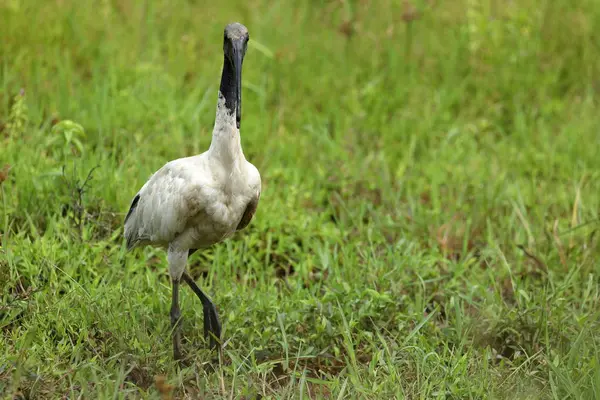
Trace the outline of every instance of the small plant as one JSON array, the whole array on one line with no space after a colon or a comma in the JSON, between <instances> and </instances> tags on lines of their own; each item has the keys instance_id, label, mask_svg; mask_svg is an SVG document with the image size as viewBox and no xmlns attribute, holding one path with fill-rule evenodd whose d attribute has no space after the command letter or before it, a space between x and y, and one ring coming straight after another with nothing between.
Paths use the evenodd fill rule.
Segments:
<instances>
[{"instance_id":1,"label":"small plant","mask_svg":"<svg viewBox=\"0 0 600 400\"><path fill-rule=\"evenodd\" d=\"M25 90L21 89L19 93L14 98L14 102L12 106L6 126L6 130L9 137L20 136L24 133L26 127L29 121L28 114L28 110L25 99Z\"/></svg>"},{"instance_id":2,"label":"small plant","mask_svg":"<svg viewBox=\"0 0 600 400\"><path fill-rule=\"evenodd\" d=\"M63 120L52 127L52 135L46 144L49 147L60 144L62 141L62 146L63 156L67 157L76 154L83 154L84 148L82 141L86 136L83 126L71 120Z\"/></svg>"},{"instance_id":3,"label":"small plant","mask_svg":"<svg viewBox=\"0 0 600 400\"><path fill-rule=\"evenodd\" d=\"M63 216L65 216L72 220L79 233L81 239L83 235L84 222L88 219L88 215L84 202L84 195L92 179L93 172L97 167L91 169L84 180L81 182L77 176L76 168L73 169L73 173L72 178L68 179L63 165L62 174L63 180L69 191L70 198L70 202L63 207Z\"/></svg>"}]
</instances>

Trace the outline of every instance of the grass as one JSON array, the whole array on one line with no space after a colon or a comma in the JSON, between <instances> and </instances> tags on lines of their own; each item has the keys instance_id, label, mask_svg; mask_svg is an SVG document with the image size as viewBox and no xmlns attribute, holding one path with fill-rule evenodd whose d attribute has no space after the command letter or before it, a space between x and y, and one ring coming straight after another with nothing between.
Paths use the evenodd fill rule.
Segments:
<instances>
[{"instance_id":1,"label":"grass","mask_svg":"<svg viewBox=\"0 0 600 400\"><path fill-rule=\"evenodd\" d=\"M450 1L362 1L232 2L106 0L98 2L6 0L0 4L0 164L0 202L0 391L7 398L169 398L229 398L588 399L600 397L600 234L599 92L600 88L600 10L594 0ZM190 290L182 291L185 347L192 365L179 371L172 360L169 323L170 289L164 252L150 248L125 253L121 222L136 191L165 161L205 151L210 142L222 57L222 28L235 19L249 26L251 41L244 68L244 122L242 140L245 154L261 171L264 191L252 225L231 240L192 257L189 270L216 302L223 322L225 345L220 358L207 350L202 335L202 307Z\"/></svg>"}]
</instances>

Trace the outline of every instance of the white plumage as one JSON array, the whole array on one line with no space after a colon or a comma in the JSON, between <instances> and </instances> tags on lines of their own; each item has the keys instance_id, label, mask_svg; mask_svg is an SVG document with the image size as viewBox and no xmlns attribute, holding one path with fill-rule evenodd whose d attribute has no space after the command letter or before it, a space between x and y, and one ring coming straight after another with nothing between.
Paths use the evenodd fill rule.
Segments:
<instances>
[{"instance_id":1,"label":"white plumage","mask_svg":"<svg viewBox=\"0 0 600 400\"><path fill-rule=\"evenodd\" d=\"M239 130L241 122L241 68L249 36L247 30L243 25L235 23L227 26L225 30L224 51L225 57L214 126L210 148L202 154L170 161L150 177L134 198L125 220L125 235L128 249L145 245L159 246L168 249L169 270L173 285L173 297L171 311L171 321L174 327L173 342L175 359L181 359L179 329L180 315L178 297L179 281L183 278L203 302L205 332L213 346L220 335L220 325L215 307L185 271L188 256L194 251L208 247L229 237L236 231L248 225L257 207L261 191L261 181L259 171L245 159L242 149Z\"/></svg>"},{"instance_id":2,"label":"white plumage","mask_svg":"<svg viewBox=\"0 0 600 400\"><path fill-rule=\"evenodd\" d=\"M261 189L260 175L256 167L245 159L240 143L239 132L224 107L224 100L220 97L217 109L217 115L213 139L209 150L199 155L171 161L154 173L138 193L139 199L125 223L125 234L129 248L139 245L151 244L167 248L188 250L206 248L230 236L235 232L249 204L258 201Z\"/></svg>"}]
</instances>

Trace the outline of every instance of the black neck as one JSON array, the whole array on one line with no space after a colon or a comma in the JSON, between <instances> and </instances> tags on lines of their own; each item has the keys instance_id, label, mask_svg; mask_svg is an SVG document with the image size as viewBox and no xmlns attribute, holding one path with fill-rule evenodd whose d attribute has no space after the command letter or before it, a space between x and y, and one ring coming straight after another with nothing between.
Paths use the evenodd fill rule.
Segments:
<instances>
[{"instance_id":1,"label":"black neck","mask_svg":"<svg viewBox=\"0 0 600 400\"><path fill-rule=\"evenodd\" d=\"M225 97L225 105L229 114L232 116L235 115L235 111L237 107L237 92L235 72L232 63L224 56L224 61L221 80L220 89L221 94Z\"/></svg>"}]
</instances>

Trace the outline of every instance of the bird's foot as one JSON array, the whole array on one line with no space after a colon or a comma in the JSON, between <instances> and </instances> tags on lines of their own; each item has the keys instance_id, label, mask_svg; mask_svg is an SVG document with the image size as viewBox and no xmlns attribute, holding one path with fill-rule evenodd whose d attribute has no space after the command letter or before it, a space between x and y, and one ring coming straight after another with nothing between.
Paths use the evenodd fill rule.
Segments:
<instances>
[{"instance_id":1,"label":"bird's foot","mask_svg":"<svg viewBox=\"0 0 600 400\"><path fill-rule=\"evenodd\" d=\"M213 303L209 303L204 305L204 332L205 338L209 341L209 345L210 349L215 349L219 343L221 336L221 326L216 308Z\"/></svg>"},{"instance_id":2,"label":"bird's foot","mask_svg":"<svg viewBox=\"0 0 600 400\"><path fill-rule=\"evenodd\" d=\"M191 362L189 355L185 355L182 351L182 347L181 343L182 341L182 337L180 332L180 328L176 327L173 333L173 357L176 362L179 369L187 368L191 365L190 360Z\"/></svg>"}]
</instances>

